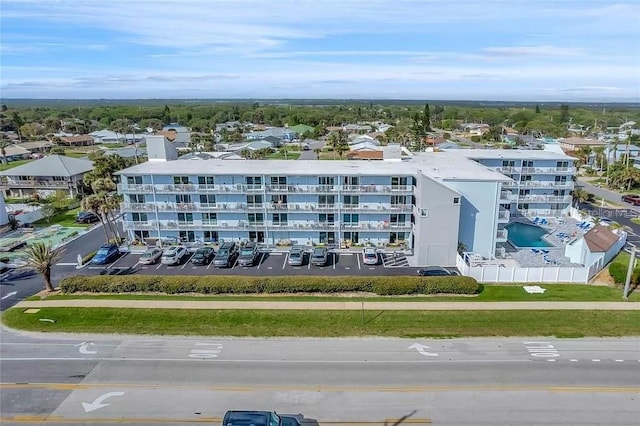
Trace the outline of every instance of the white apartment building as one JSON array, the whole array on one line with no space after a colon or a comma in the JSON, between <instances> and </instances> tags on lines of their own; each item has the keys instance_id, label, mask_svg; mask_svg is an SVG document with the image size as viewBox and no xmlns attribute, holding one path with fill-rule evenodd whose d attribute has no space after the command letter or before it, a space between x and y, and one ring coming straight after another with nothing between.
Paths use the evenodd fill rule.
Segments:
<instances>
[{"instance_id":1,"label":"white apartment building","mask_svg":"<svg viewBox=\"0 0 640 426\"><path fill-rule=\"evenodd\" d=\"M573 159L562 154L537 151L465 150L419 153L406 160L359 161L331 160L177 160L169 145L159 140L148 145L150 161L118 172L121 182L117 190L123 195L124 228L132 239L172 239L196 245L210 242L253 240L271 245L298 244L374 245L383 248L403 243L413 253L413 264L454 266L459 242L469 250L489 257L495 254L497 244L508 241L505 226L513 215L536 216L558 216L568 211L571 201Z\"/></svg>"}]
</instances>

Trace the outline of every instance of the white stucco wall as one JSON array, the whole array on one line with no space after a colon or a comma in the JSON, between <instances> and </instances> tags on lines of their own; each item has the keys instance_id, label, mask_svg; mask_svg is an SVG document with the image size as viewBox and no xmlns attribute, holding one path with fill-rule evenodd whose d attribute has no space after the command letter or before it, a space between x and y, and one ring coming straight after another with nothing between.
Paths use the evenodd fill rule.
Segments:
<instances>
[{"instance_id":1,"label":"white stucco wall","mask_svg":"<svg viewBox=\"0 0 640 426\"><path fill-rule=\"evenodd\" d=\"M0 196L0 226L6 225L8 222L8 217L7 210L4 198L4 194L3 194L1 195Z\"/></svg>"}]
</instances>

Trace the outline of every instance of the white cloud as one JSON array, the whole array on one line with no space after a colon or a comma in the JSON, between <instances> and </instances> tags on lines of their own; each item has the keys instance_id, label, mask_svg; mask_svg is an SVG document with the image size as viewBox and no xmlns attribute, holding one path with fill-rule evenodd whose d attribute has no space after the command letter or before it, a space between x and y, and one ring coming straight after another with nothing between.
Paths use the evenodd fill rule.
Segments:
<instances>
[{"instance_id":1,"label":"white cloud","mask_svg":"<svg viewBox=\"0 0 640 426\"><path fill-rule=\"evenodd\" d=\"M549 57L584 56L587 51L583 48L575 48L559 47L548 45L542 45L538 46L516 46L494 47L487 47L482 49L483 52L490 55L507 56L532 56Z\"/></svg>"}]
</instances>

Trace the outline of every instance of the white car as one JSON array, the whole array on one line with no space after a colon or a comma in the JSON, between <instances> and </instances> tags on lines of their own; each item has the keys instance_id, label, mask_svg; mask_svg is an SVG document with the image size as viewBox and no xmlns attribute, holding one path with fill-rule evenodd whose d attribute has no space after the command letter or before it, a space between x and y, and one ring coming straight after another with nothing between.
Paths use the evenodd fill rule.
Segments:
<instances>
[{"instance_id":1,"label":"white car","mask_svg":"<svg viewBox=\"0 0 640 426\"><path fill-rule=\"evenodd\" d=\"M375 248L369 247L368 247L364 249L363 254L363 263L367 265L377 265L379 261L379 256Z\"/></svg>"},{"instance_id":2,"label":"white car","mask_svg":"<svg viewBox=\"0 0 640 426\"><path fill-rule=\"evenodd\" d=\"M173 246L166 249L163 253L161 259L161 263L165 265L176 265L180 264L181 260L187 253L186 247L182 246Z\"/></svg>"},{"instance_id":3,"label":"white car","mask_svg":"<svg viewBox=\"0 0 640 426\"><path fill-rule=\"evenodd\" d=\"M143 253L139 259L139 263L144 264L152 264L156 263L160 259L164 252L159 248L148 248L144 253Z\"/></svg>"}]
</instances>

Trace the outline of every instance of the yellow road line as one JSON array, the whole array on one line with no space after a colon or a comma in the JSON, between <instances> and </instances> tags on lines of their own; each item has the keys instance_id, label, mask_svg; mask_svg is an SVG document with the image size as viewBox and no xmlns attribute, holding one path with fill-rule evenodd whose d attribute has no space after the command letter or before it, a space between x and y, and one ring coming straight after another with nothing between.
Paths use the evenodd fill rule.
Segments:
<instances>
[{"instance_id":1,"label":"yellow road line","mask_svg":"<svg viewBox=\"0 0 640 426\"><path fill-rule=\"evenodd\" d=\"M67 391L107 388L114 389L124 388L129 389L151 389L155 390L190 389L200 389L214 391L239 392L270 391L303 391L326 392L387 392L408 393L454 391L538 391L561 392L600 392L623 393L640 393L640 387L612 387L590 386L536 386L520 385L452 386L391 387L365 386L361 387L353 386L348 387L334 386L255 386L248 387L228 386L193 385L162 385L103 383L1 383L0 389L43 389Z\"/></svg>"}]
</instances>

